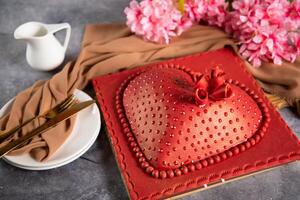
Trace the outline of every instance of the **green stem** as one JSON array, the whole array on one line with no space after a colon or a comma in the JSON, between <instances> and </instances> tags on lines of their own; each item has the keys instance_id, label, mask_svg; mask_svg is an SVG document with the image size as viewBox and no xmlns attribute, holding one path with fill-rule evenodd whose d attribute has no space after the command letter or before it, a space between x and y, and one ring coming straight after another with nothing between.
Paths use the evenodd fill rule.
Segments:
<instances>
[{"instance_id":1,"label":"green stem","mask_svg":"<svg viewBox=\"0 0 300 200\"><path fill-rule=\"evenodd\" d=\"M185 0L178 0L178 9L183 15L184 11L184 6Z\"/></svg>"}]
</instances>

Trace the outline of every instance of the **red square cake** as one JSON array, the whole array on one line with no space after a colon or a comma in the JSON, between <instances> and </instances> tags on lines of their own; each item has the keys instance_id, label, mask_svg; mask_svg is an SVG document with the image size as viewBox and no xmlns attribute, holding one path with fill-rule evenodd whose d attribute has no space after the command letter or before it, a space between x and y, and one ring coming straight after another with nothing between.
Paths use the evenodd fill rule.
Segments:
<instances>
[{"instance_id":1,"label":"red square cake","mask_svg":"<svg viewBox=\"0 0 300 200\"><path fill-rule=\"evenodd\" d=\"M272 107L255 81L247 71L242 61L229 48L216 51L198 54L155 63L110 75L102 76L94 79L93 83L107 127L107 131L118 164L129 195L131 199L160 199L178 195L263 170L300 159L300 145L298 140L281 118L277 111Z\"/></svg>"}]
</instances>

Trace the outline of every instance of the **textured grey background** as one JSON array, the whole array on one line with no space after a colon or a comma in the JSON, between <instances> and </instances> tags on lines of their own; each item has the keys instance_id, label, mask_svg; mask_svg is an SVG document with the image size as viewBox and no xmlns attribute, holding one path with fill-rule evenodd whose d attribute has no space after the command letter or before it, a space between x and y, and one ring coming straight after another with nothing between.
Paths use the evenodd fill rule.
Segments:
<instances>
[{"instance_id":1,"label":"textured grey background","mask_svg":"<svg viewBox=\"0 0 300 200\"><path fill-rule=\"evenodd\" d=\"M85 24L90 23L124 22L123 10L130 0L39 0L0 0L0 108L20 91L33 84L36 80L48 78L60 69L50 72L40 72L32 70L25 61L25 43L13 40L13 31L18 25L30 21L38 21L49 23L69 22L72 27L72 34L66 60L74 59L78 53ZM0 199L14 199L18 200L25 199L43 199L47 200L54 199L58 200L73 199L128 199L125 188L122 182L119 172L106 136L102 132L97 141L90 150L79 159L66 166L47 171L28 171L17 169L0 160ZM216 200L226 199L273 200L300 199L300 163L294 163L269 172L257 175L186 197L183 199ZM290 110L286 109L280 112L284 118L293 130L300 136L300 120L295 117ZM94 94L89 89L90 94Z\"/></svg>"}]
</instances>

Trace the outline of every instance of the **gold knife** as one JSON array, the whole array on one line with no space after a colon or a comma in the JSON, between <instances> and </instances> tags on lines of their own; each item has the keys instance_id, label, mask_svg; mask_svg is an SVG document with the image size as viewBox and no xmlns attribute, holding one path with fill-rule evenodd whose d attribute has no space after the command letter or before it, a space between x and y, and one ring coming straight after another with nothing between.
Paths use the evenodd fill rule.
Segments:
<instances>
[{"instance_id":1,"label":"gold knife","mask_svg":"<svg viewBox=\"0 0 300 200\"><path fill-rule=\"evenodd\" d=\"M40 134L45 132L50 129L64 121L80 111L95 103L94 99L89 101L87 101L79 103L73 105L68 109L58 114L55 118L51 119L35 129L28 133L24 136L20 138L9 143L1 148L0 149L0 158L2 157L14 149L18 147L34 137Z\"/></svg>"}]
</instances>

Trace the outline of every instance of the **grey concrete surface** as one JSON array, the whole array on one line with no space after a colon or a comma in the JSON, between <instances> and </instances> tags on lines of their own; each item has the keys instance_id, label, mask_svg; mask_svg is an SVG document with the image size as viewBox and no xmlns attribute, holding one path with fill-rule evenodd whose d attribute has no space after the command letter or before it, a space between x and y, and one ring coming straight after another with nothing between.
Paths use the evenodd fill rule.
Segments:
<instances>
[{"instance_id":1,"label":"grey concrete surface","mask_svg":"<svg viewBox=\"0 0 300 200\"><path fill-rule=\"evenodd\" d=\"M123 10L130 0L26 0L0 0L0 107L22 90L31 85L37 80L48 78L61 69L50 72L41 72L35 71L28 66L25 60L25 44L13 39L13 31L18 25L30 21L39 21L49 23L69 22L72 27L72 34L66 60L70 60L75 58L79 50L81 39L85 24L92 23L124 22ZM96 143L79 159L66 166L47 171L29 171L18 169L0 161L0 200L7 200L12 199L19 200L25 200L29 199L36 200L65 200L74 199L78 200L93 199L128 199L128 197L106 136L102 131ZM275 170L247 178L199 193L188 196L183 199L196 200L285 200L300 200L300 163L294 163ZM284 118L293 130L300 136L300 120L290 110L286 109L280 112ZM88 88L89 93L93 95L92 88Z\"/></svg>"}]
</instances>

